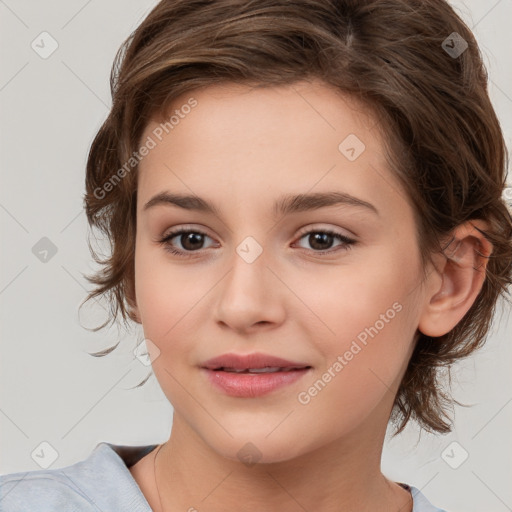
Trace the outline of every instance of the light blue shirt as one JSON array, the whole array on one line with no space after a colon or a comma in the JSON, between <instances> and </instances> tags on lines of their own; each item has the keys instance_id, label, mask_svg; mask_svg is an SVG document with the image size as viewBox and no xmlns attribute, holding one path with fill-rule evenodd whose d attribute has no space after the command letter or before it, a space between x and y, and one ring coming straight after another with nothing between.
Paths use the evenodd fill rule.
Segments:
<instances>
[{"instance_id":1,"label":"light blue shirt","mask_svg":"<svg viewBox=\"0 0 512 512\"><path fill-rule=\"evenodd\" d=\"M159 445L133 446L115 445L101 441L86 459L65 467L56 469L36 470L0 475L0 512L7 512L128 512L153 512L137 483L132 476L128 468ZM432 505L417 488L401 483L401 485L412 493L413 501L413 512L447 512Z\"/></svg>"}]
</instances>

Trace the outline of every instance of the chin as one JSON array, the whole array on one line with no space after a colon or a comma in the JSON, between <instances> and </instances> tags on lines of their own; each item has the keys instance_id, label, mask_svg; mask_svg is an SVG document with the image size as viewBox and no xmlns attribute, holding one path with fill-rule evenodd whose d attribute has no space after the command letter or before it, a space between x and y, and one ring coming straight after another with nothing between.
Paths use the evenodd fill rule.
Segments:
<instances>
[{"instance_id":1,"label":"chin","mask_svg":"<svg viewBox=\"0 0 512 512\"><path fill-rule=\"evenodd\" d=\"M263 432L252 432L247 431L245 435L224 436L220 439L203 438L213 451L224 458L245 464L246 466L251 467L256 463L265 464L269 464L283 462L291 460L310 451L312 448L297 442L299 436L286 436L275 434L268 435L268 429Z\"/></svg>"}]
</instances>

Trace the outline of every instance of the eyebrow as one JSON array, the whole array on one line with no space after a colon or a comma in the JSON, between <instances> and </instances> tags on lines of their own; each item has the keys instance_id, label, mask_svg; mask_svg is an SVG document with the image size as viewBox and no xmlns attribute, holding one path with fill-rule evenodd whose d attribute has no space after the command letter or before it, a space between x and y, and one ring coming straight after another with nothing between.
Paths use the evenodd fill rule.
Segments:
<instances>
[{"instance_id":1,"label":"eyebrow","mask_svg":"<svg viewBox=\"0 0 512 512\"><path fill-rule=\"evenodd\" d=\"M273 216L284 215L299 212L308 211L339 204L362 208L372 211L374 214L379 215L377 208L372 204L347 193L334 191L334 192L287 195L281 197L274 203L273 210ZM173 205L188 210L193 210L213 214L220 217L220 213L216 206L210 202L197 196L192 195L174 194L166 191L158 194L151 198L143 207L143 212L158 205Z\"/></svg>"}]
</instances>

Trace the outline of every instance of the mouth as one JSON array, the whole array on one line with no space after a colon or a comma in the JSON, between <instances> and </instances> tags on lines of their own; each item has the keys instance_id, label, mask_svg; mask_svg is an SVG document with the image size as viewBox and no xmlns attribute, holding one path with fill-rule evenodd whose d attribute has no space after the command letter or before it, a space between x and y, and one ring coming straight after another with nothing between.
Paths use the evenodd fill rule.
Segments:
<instances>
[{"instance_id":1,"label":"mouth","mask_svg":"<svg viewBox=\"0 0 512 512\"><path fill-rule=\"evenodd\" d=\"M312 369L311 365L302 362L292 361L269 355L256 353L246 355L226 354L205 362L201 365L201 369L215 389L233 397L252 398L258 397L272 392L296 382Z\"/></svg>"}]
</instances>

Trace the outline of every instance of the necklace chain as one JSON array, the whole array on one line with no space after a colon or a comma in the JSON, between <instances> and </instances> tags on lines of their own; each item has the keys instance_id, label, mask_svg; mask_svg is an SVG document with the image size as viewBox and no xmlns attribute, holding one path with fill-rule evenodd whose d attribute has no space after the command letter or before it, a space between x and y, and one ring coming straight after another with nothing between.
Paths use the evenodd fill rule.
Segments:
<instances>
[{"instance_id":1,"label":"necklace chain","mask_svg":"<svg viewBox=\"0 0 512 512\"><path fill-rule=\"evenodd\" d=\"M163 445L163 444L159 446L155 454L154 459L154 478L158 496L160 508L160 512L163 512L162 501L161 503L161 498L156 477L156 458L159 452Z\"/></svg>"}]
</instances>

